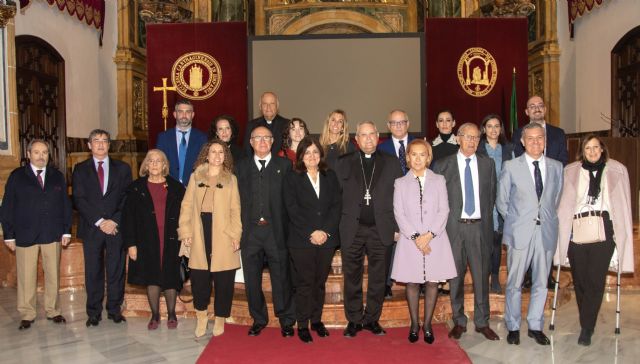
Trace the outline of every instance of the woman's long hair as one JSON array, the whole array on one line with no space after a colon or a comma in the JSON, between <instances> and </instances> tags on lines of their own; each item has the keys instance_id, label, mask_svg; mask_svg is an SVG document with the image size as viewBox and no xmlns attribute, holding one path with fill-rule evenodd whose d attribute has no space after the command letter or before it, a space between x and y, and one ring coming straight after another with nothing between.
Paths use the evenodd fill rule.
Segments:
<instances>
[{"instance_id":1,"label":"woman's long hair","mask_svg":"<svg viewBox=\"0 0 640 364\"><path fill-rule=\"evenodd\" d=\"M347 118L345 111L339 109L335 109L330 113L325 120L322 132L320 138L319 142L325 154L328 152L329 145L331 145L329 133L329 124L332 114L341 114L344 120L343 125L343 130L336 143L338 148L339 154L345 154L347 151L347 146L349 142L349 132Z\"/></svg>"},{"instance_id":2,"label":"woman's long hair","mask_svg":"<svg viewBox=\"0 0 640 364\"><path fill-rule=\"evenodd\" d=\"M500 133L498 137L498 144L504 145L508 143L508 141L506 137L505 132L504 124L501 117L497 114L489 114L482 119L481 126L481 136L480 141L486 141L487 139L486 133L485 131L486 125L491 119L495 119L499 121L500 125Z\"/></svg>"},{"instance_id":3,"label":"woman's long hair","mask_svg":"<svg viewBox=\"0 0 640 364\"><path fill-rule=\"evenodd\" d=\"M231 155L230 151L225 142L219 139L215 139L210 141L203 145L195 162L193 167L193 171L194 170L201 165L208 164L208 157L209 151L211 146L216 144L221 146L224 152L223 171L230 173L233 173L233 159Z\"/></svg>"}]
</instances>

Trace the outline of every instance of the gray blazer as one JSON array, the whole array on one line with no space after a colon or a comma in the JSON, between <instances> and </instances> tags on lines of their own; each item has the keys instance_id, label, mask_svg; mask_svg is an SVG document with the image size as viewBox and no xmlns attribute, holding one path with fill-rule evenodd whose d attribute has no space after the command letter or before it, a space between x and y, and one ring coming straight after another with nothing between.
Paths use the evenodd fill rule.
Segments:
<instances>
[{"instance_id":1,"label":"gray blazer","mask_svg":"<svg viewBox=\"0 0 640 364\"><path fill-rule=\"evenodd\" d=\"M498 211L504 218L503 244L519 250L528 248L536 226L535 221L538 216L541 222L543 247L547 251L555 251L557 243L558 231L558 218L557 213L563 181L563 168L561 163L553 159L545 157L546 172L542 196L539 202L535 191L535 185L524 154L517 158L506 162L503 166L500 178L499 187L496 204Z\"/></svg>"}]
</instances>

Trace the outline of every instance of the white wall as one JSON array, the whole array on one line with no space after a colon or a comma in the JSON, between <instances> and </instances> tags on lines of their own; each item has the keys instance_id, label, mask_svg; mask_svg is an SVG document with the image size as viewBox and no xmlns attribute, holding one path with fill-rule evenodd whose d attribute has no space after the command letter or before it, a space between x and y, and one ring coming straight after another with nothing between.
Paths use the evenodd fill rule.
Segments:
<instances>
[{"instance_id":1,"label":"white wall","mask_svg":"<svg viewBox=\"0 0 640 364\"><path fill-rule=\"evenodd\" d=\"M560 62L560 125L569 133L610 129L610 125L600 114L611 117L611 51L616 44L626 33L640 24L640 0L608 0L585 16L578 19L574 24L574 40L569 38L567 1L557 0L558 40L561 51Z\"/></svg>"},{"instance_id":2,"label":"white wall","mask_svg":"<svg viewBox=\"0 0 640 364\"><path fill-rule=\"evenodd\" d=\"M118 133L116 98L116 66L113 60L117 42L117 1L106 1L105 29L102 48L99 44L99 33L97 29L69 15L65 8L64 13L55 6L51 7L45 1L32 1L30 6L23 13L18 10L15 20L16 35L31 35L43 39L58 51L65 61L65 81L66 119L67 137L87 137L91 129L100 128L109 131L114 138Z\"/></svg>"}]
</instances>

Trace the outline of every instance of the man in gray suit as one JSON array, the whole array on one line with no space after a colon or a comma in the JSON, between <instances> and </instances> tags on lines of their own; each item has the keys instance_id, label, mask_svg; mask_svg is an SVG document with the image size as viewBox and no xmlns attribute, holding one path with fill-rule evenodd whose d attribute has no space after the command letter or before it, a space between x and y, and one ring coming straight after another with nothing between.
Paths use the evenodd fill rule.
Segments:
<instances>
[{"instance_id":1,"label":"man in gray suit","mask_svg":"<svg viewBox=\"0 0 640 364\"><path fill-rule=\"evenodd\" d=\"M505 302L505 319L508 332L507 343L519 345L520 339L519 331L521 318L521 287L523 278L530 265L532 269L532 285L527 317L528 327L528 336L533 338L539 345L549 345L550 341L542 331L544 320L544 309L547 293L547 277L556 248L558 231L557 209L563 182L563 169L561 163L544 155L545 139L545 130L539 123L530 123L523 127L521 140L526 152L518 158L505 162L501 173L496 204L498 211L504 218L503 244L507 245L507 262L508 272Z\"/></svg>"},{"instance_id":2,"label":"man in gray suit","mask_svg":"<svg viewBox=\"0 0 640 364\"><path fill-rule=\"evenodd\" d=\"M450 294L454 325L448 336L458 340L466 330L467 318L464 312L464 280L467 264L470 268L474 287L474 317L475 331L481 333L489 340L499 340L498 336L489 326L489 283L490 261L493 244L493 221L492 214L496 193L495 161L485 155L476 154L480 135L478 127L471 123L464 123L458 130L457 140L460 147L457 153L439 160L433 172L443 175L446 181L450 209L446 229L450 242L458 276L450 281Z\"/></svg>"}]
</instances>

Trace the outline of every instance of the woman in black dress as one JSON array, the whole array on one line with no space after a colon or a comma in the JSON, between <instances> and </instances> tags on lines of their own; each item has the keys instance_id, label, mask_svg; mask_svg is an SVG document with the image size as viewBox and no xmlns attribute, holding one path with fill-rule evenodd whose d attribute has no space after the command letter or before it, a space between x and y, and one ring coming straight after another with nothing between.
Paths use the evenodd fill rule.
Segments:
<instances>
[{"instance_id":1,"label":"woman in black dress","mask_svg":"<svg viewBox=\"0 0 640 364\"><path fill-rule=\"evenodd\" d=\"M208 140L218 139L223 141L227 145L235 163L246 156L244 151L237 143L237 138L239 131L239 127L232 115L223 114L216 117L211 123L208 135Z\"/></svg>"}]
</instances>

